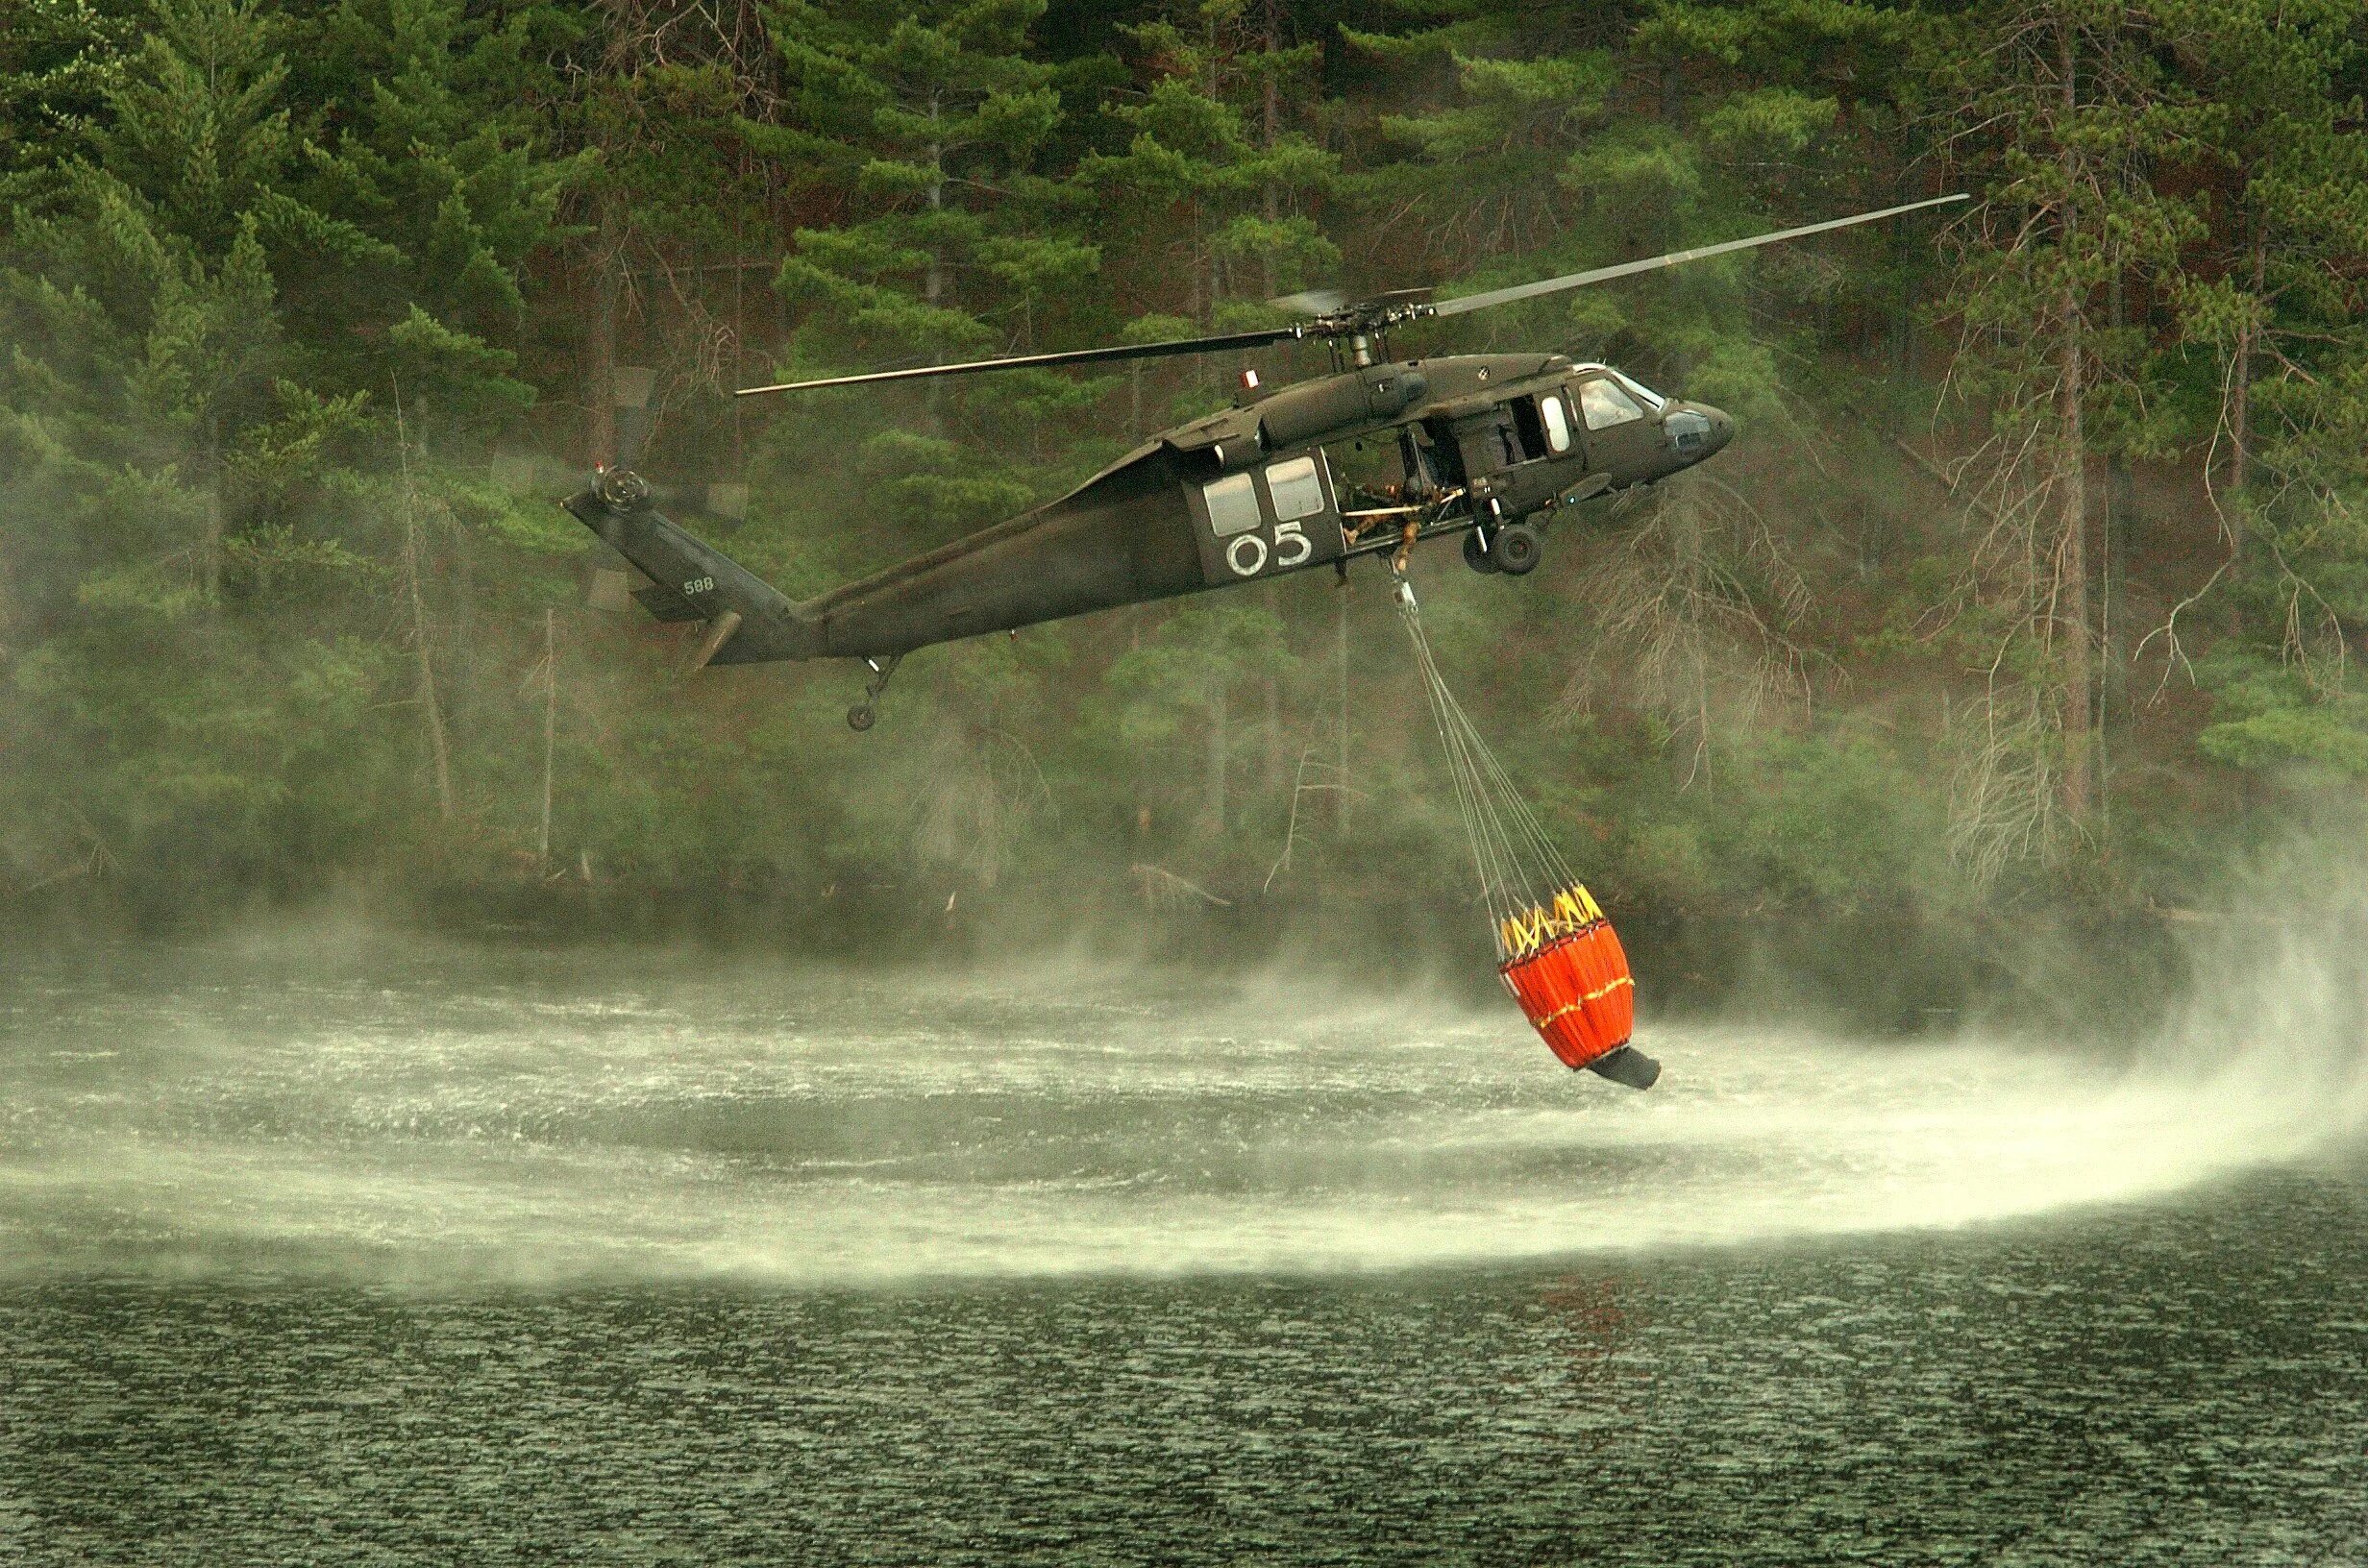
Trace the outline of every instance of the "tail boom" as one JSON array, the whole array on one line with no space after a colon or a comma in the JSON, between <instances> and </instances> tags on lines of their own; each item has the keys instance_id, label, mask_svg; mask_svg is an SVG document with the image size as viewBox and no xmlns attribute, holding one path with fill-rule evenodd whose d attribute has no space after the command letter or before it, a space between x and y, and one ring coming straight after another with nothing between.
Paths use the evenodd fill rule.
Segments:
<instances>
[{"instance_id":1,"label":"tail boom","mask_svg":"<svg viewBox=\"0 0 2368 1568\"><path fill-rule=\"evenodd\" d=\"M629 488L604 481L563 502L565 508L652 580L633 595L654 618L666 622L702 621L709 627L703 663L729 664L814 658L825 654L821 625L799 605L746 568L655 511Z\"/></svg>"}]
</instances>

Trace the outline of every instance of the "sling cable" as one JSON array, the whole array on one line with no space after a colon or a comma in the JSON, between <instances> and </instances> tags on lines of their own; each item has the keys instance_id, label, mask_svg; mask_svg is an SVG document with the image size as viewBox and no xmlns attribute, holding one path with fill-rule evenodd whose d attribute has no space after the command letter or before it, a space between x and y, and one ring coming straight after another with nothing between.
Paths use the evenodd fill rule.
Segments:
<instances>
[{"instance_id":1,"label":"sling cable","mask_svg":"<svg viewBox=\"0 0 2368 1568\"><path fill-rule=\"evenodd\" d=\"M1470 845L1482 901L1491 919L1500 978L1557 1058L1572 1069L1585 1068L1638 1090L1650 1088L1660 1074L1660 1064L1632 1047L1635 991L1630 966L1617 935L1592 896L1574 874L1442 675L1410 585L1401 578L1394 590L1451 774L1457 807Z\"/></svg>"}]
</instances>

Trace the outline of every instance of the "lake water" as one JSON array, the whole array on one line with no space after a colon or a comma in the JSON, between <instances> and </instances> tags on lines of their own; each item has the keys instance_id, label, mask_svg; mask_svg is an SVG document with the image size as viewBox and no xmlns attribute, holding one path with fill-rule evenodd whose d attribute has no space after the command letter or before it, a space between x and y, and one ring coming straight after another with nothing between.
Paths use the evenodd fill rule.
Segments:
<instances>
[{"instance_id":1,"label":"lake water","mask_svg":"<svg viewBox=\"0 0 2368 1568\"><path fill-rule=\"evenodd\" d=\"M1083 1561L2351 1563L2368 1561L2368 1206L2356 976L2302 951L2257 965L2249 989L2136 1048L2079 1050L1974 1039L1923 1047L1776 1027L1650 1027L1665 1076L1645 1095L1560 1069L1512 1012L1255 974L1190 982L1064 964L988 975L873 974L673 951L482 948L320 932L219 944L90 949L0 965L0 1560L37 1563Z\"/></svg>"}]
</instances>

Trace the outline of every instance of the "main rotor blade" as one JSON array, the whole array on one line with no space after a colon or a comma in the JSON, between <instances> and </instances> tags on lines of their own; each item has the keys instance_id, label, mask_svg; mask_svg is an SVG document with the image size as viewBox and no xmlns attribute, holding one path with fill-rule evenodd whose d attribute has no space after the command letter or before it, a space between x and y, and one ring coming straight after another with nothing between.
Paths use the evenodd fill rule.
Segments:
<instances>
[{"instance_id":1,"label":"main rotor blade","mask_svg":"<svg viewBox=\"0 0 2368 1568\"><path fill-rule=\"evenodd\" d=\"M1264 346L1309 336L1305 325L1295 326L1139 345L1120 345L862 374L738 389L736 397L971 374L999 370L1191 355Z\"/></svg>"},{"instance_id":2,"label":"main rotor blade","mask_svg":"<svg viewBox=\"0 0 2368 1568\"><path fill-rule=\"evenodd\" d=\"M1442 318L1669 267L1686 262L1803 237L1969 199L1965 194L1953 194L1814 224L1689 250L1440 302L1431 307L1430 313Z\"/></svg>"}]
</instances>

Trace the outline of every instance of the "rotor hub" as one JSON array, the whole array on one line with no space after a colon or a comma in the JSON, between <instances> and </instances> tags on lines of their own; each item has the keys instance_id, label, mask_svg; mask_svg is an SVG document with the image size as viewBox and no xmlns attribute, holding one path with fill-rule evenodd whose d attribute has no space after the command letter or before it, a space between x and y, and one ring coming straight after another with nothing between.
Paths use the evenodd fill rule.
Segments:
<instances>
[{"instance_id":1,"label":"rotor hub","mask_svg":"<svg viewBox=\"0 0 2368 1568\"><path fill-rule=\"evenodd\" d=\"M651 492L648 482L629 469L613 468L602 471L595 481L597 493L604 503L615 511L626 512L638 510L649 502Z\"/></svg>"}]
</instances>

